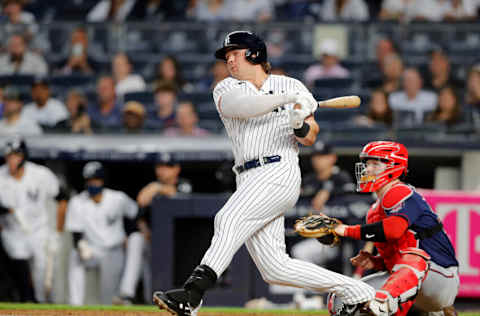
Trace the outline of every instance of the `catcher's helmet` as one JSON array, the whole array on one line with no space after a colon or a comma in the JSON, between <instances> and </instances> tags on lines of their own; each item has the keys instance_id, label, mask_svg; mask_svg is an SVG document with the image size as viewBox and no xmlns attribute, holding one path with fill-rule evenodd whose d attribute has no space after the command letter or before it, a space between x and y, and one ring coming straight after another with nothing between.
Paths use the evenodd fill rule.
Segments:
<instances>
[{"instance_id":1,"label":"catcher's helmet","mask_svg":"<svg viewBox=\"0 0 480 316\"><path fill-rule=\"evenodd\" d=\"M84 166L82 174L83 174L83 178L86 180L93 179L104 179L105 175L105 171L103 166L100 162L96 161L93 161L89 162Z\"/></svg>"},{"instance_id":2,"label":"catcher's helmet","mask_svg":"<svg viewBox=\"0 0 480 316\"><path fill-rule=\"evenodd\" d=\"M246 54L246 59L253 64L259 64L267 61L267 51L265 42L259 37L255 34L249 31L235 31L226 35L225 39L223 43L223 47L219 49L215 52L215 56L217 59L226 60L226 54L229 50L240 49L247 49Z\"/></svg>"},{"instance_id":3,"label":"catcher's helmet","mask_svg":"<svg viewBox=\"0 0 480 316\"><path fill-rule=\"evenodd\" d=\"M20 153L24 155L24 160L28 160L28 149L25 140L21 137L17 136L8 140L5 145L4 155L6 156L13 153Z\"/></svg>"},{"instance_id":4,"label":"catcher's helmet","mask_svg":"<svg viewBox=\"0 0 480 316\"><path fill-rule=\"evenodd\" d=\"M408 152L405 146L402 144L390 141L374 141L376 142L371 142L364 146L360 154L359 155L361 162L356 163L356 167L357 191L362 192L372 192L376 191L381 187L407 173L408 161ZM365 162L369 159L377 159L386 164L385 170L375 175L368 175Z\"/></svg>"}]
</instances>

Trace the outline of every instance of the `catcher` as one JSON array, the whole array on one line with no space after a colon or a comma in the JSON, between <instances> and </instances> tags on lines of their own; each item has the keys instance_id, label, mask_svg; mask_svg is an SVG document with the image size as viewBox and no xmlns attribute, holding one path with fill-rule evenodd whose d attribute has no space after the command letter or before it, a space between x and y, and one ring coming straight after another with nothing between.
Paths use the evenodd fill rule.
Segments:
<instances>
[{"instance_id":1,"label":"catcher","mask_svg":"<svg viewBox=\"0 0 480 316\"><path fill-rule=\"evenodd\" d=\"M459 288L458 263L455 257L454 249L437 216L422 196L411 186L402 182L400 178L406 175L408 162L408 151L401 143L385 141L376 141L367 144L360 153L361 162L356 163L357 192L375 192L378 198L368 212L365 225L347 226L335 219L322 215L314 215L304 218L297 222L295 228L302 236L319 238L320 242L333 245L338 244L341 236L360 240L373 241L379 253L376 257L364 250L350 260L354 266L381 271L361 279L377 289L375 299L363 306L348 306L342 303L340 299L333 294L329 296L328 307L331 315L349 315L364 311L383 316L394 315L406 315L412 306L424 312L434 312L443 311L445 315L455 315L453 304Z\"/></svg>"}]
</instances>

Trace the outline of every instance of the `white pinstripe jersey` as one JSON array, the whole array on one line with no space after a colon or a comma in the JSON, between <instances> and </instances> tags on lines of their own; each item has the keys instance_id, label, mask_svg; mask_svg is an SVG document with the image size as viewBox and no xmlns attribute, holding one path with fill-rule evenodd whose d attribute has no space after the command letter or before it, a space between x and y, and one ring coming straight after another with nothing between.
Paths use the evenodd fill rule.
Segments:
<instances>
[{"instance_id":1,"label":"white pinstripe jersey","mask_svg":"<svg viewBox=\"0 0 480 316\"><path fill-rule=\"evenodd\" d=\"M239 80L229 77L218 83L213 92L213 96L217 109L226 129L228 135L232 143L234 156L236 166L250 160L265 156L280 155L284 158L291 157L296 157L298 154L298 144L289 123L288 109L293 108L293 103L280 107L273 111L264 115L258 117L246 119L224 117L218 107L218 102L221 96L232 89L240 86L245 95L266 95L270 94L274 95L291 94L298 92L308 92L308 89L298 80L290 77L277 75L269 75L259 90L251 82L247 81Z\"/></svg>"}]
</instances>

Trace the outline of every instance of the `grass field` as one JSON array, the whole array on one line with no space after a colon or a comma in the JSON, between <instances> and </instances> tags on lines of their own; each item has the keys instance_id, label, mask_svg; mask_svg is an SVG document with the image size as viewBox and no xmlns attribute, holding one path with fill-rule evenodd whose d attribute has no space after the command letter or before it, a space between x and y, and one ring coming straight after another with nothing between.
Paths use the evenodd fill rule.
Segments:
<instances>
[{"instance_id":1,"label":"grass field","mask_svg":"<svg viewBox=\"0 0 480 316\"><path fill-rule=\"evenodd\" d=\"M74 316L87 315L85 316L95 315L110 316L108 315L121 316L134 316L147 315L170 316L170 314L160 311L154 306L141 305L127 306L104 306L100 305L86 306L55 305L49 304L24 304L0 303L0 316L8 315L11 316L20 316L27 315L38 316L63 315ZM210 315L214 316L227 315L257 315L261 316L278 315L284 316L291 315L295 315L308 316L306 315L325 316L329 314L326 310L308 311L286 310L252 310L241 308L219 307L205 307L200 310L199 316L206 316ZM461 312L458 316L480 316L480 312Z\"/></svg>"}]
</instances>

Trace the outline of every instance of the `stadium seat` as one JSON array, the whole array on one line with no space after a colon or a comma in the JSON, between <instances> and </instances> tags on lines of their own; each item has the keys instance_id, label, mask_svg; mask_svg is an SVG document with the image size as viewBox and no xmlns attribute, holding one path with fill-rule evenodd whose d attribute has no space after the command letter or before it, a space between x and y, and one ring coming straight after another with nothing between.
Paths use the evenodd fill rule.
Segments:
<instances>
[{"instance_id":1,"label":"stadium seat","mask_svg":"<svg viewBox=\"0 0 480 316\"><path fill-rule=\"evenodd\" d=\"M319 79L315 80L314 84L315 88L319 88L323 89L324 88L343 89L347 89L352 87L353 83L354 82L352 78L327 78L323 79Z\"/></svg>"},{"instance_id":2,"label":"stadium seat","mask_svg":"<svg viewBox=\"0 0 480 316\"><path fill-rule=\"evenodd\" d=\"M145 105L146 106L150 105L154 103L154 95L152 92L148 91L143 91L145 92L136 92L126 93L124 96L124 102L135 101L139 102Z\"/></svg>"},{"instance_id":3,"label":"stadium seat","mask_svg":"<svg viewBox=\"0 0 480 316\"><path fill-rule=\"evenodd\" d=\"M5 85L24 86L31 86L34 81L34 76L32 75L20 75L16 74L18 75L4 75L0 76L0 85Z\"/></svg>"},{"instance_id":4,"label":"stadium seat","mask_svg":"<svg viewBox=\"0 0 480 316\"><path fill-rule=\"evenodd\" d=\"M96 83L95 82L95 78L94 76L86 75L75 75L71 74L73 75L57 75L49 77L50 84L54 86L57 86L66 87L64 88L83 86Z\"/></svg>"}]
</instances>

